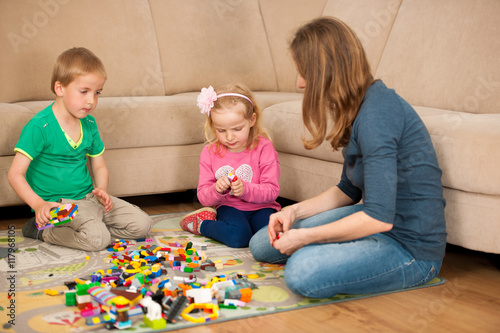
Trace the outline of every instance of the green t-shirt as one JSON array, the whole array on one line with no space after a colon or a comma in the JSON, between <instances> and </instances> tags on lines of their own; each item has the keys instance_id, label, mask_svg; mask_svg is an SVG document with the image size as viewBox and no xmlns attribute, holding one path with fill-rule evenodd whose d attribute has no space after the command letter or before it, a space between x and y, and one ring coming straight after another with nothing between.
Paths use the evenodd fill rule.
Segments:
<instances>
[{"instance_id":1,"label":"green t-shirt","mask_svg":"<svg viewBox=\"0 0 500 333\"><path fill-rule=\"evenodd\" d=\"M104 151L104 145L99 134L95 118L89 115L85 118L80 120L81 128L80 140L76 143L69 138L59 124L50 105L32 118L24 127L14 151L21 153L32 160L26 174L26 180L36 194L46 201L57 201L61 198L76 200L82 199L87 194L91 192L93 188L92 180L87 167L87 156L93 157L101 155Z\"/></svg>"}]
</instances>

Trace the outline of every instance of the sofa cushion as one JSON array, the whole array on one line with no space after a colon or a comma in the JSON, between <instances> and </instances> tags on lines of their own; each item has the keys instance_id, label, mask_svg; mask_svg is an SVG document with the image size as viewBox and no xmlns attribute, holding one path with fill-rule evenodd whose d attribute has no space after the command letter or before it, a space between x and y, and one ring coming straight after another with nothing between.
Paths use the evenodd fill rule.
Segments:
<instances>
[{"instance_id":1,"label":"sofa cushion","mask_svg":"<svg viewBox=\"0 0 500 333\"><path fill-rule=\"evenodd\" d=\"M197 105L198 92L193 92L167 96L154 96L100 97L96 110L92 114L96 119L106 149L113 149L186 145L202 143L205 141L204 130L205 115L201 114ZM28 114L24 117L14 117L17 122L17 126L9 127L9 130L19 132L12 141L11 147L4 151L5 155L13 155L13 148L19 137L20 130L28 121L32 115L44 109L51 101L18 102L14 108L7 104L12 110L23 110ZM255 92L255 96L261 109L269 105L289 100L302 100L302 93ZM7 111L0 113L0 117L7 117Z\"/></svg>"},{"instance_id":2,"label":"sofa cushion","mask_svg":"<svg viewBox=\"0 0 500 333\"><path fill-rule=\"evenodd\" d=\"M314 158L310 158L288 153L280 152L279 157L281 169L281 174L279 182L280 186L280 196L296 201L300 201L308 199L318 194L339 183L342 170L342 164L338 163L332 163Z\"/></svg>"},{"instance_id":3,"label":"sofa cushion","mask_svg":"<svg viewBox=\"0 0 500 333\"><path fill-rule=\"evenodd\" d=\"M6 206L23 204L25 202L19 198L8 182L8 178L7 175L12 163L14 156L0 156L0 174L5 175L2 177L0 177L0 206Z\"/></svg>"},{"instance_id":4,"label":"sofa cushion","mask_svg":"<svg viewBox=\"0 0 500 333\"><path fill-rule=\"evenodd\" d=\"M150 0L150 3L158 41L165 85L165 94L169 95L189 91L198 91L203 87L210 85L215 86L237 82L243 82L253 90L277 91L276 77L265 29L257 0L246 1L208 1L204 0L176 1Z\"/></svg>"},{"instance_id":5,"label":"sofa cushion","mask_svg":"<svg viewBox=\"0 0 500 333\"><path fill-rule=\"evenodd\" d=\"M493 195L500 195L500 174L496 170L500 162L500 130L500 115L494 114L472 114L432 108L414 107L428 129L434 144L439 164L443 171L443 186L463 191ZM301 101L291 101L274 105L265 109L263 115L264 126L268 129L278 152L308 157L331 162L343 163L343 157L340 150L333 153L329 142L324 142L321 146L313 150L306 150L301 143L301 137L307 137L307 131L303 125L301 112L302 106ZM479 174L477 170L482 170Z\"/></svg>"},{"instance_id":6,"label":"sofa cushion","mask_svg":"<svg viewBox=\"0 0 500 333\"><path fill-rule=\"evenodd\" d=\"M101 137L107 150L112 149L185 145L204 142L203 130L204 118L196 106L196 98L192 96L129 96L127 97L101 97L96 108L92 114L96 119ZM38 102L23 102L17 104L30 109L36 113L53 101L40 101Z\"/></svg>"},{"instance_id":7,"label":"sofa cushion","mask_svg":"<svg viewBox=\"0 0 500 333\"><path fill-rule=\"evenodd\" d=\"M263 112L263 122L264 126L269 132L275 147L278 152L285 153L319 159L319 160L343 163L343 157L340 149L334 152L332 146L327 142L323 142L318 148L311 150L304 149L301 137L309 138L310 136L305 127L302 120L302 101L290 101L277 104L267 108Z\"/></svg>"},{"instance_id":8,"label":"sofa cushion","mask_svg":"<svg viewBox=\"0 0 500 333\"><path fill-rule=\"evenodd\" d=\"M297 91L297 72L291 55L289 51L289 44L297 28L307 21L320 16L328 0L302 1L304 0L280 0L278 1L261 1L259 2L265 27L277 78L278 91Z\"/></svg>"},{"instance_id":9,"label":"sofa cushion","mask_svg":"<svg viewBox=\"0 0 500 333\"><path fill-rule=\"evenodd\" d=\"M500 9L500 0L465 0L461 1L449 0L421 0L417 1L403 1L376 74L377 78L382 78L388 86L393 88L412 105L475 113L500 113L500 68L499 64L500 46L500 26L497 22Z\"/></svg>"},{"instance_id":10,"label":"sofa cushion","mask_svg":"<svg viewBox=\"0 0 500 333\"><path fill-rule=\"evenodd\" d=\"M14 148L20 136L22 129L24 126L34 114L32 111L22 106L11 104L0 103L0 156L10 155L14 155Z\"/></svg>"},{"instance_id":11,"label":"sofa cushion","mask_svg":"<svg viewBox=\"0 0 500 333\"><path fill-rule=\"evenodd\" d=\"M439 165L443 171L443 186L461 191L500 196L500 174L497 169L500 164L500 120L500 114L473 114L428 108L415 107L429 131L437 154Z\"/></svg>"},{"instance_id":12,"label":"sofa cushion","mask_svg":"<svg viewBox=\"0 0 500 333\"><path fill-rule=\"evenodd\" d=\"M347 23L358 35L366 51L373 73L375 73L402 0L381 0L367 4L366 0L338 0L334 1L322 0L311 1L293 0L283 0L279 1L261 1L260 6L263 17L276 72L279 91L297 91L296 82L297 76L293 61L288 49L296 29L308 21L322 15L336 17Z\"/></svg>"},{"instance_id":13,"label":"sofa cushion","mask_svg":"<svg viewBox=\"0 0 500 333\"><path fill-rule=\"evenodd\" d=\"M201 143L205 140L203 134L204 116L199 111L196 105L196 100L189 96L147 96L138 98L122 97L123 98L113 97L100 100L99 104L94 113L103 141L108 149L146 147L174 146Z\"/></svg>"},{"instance_id":14,"label":"sofa cushion","mask_svg":"<svg viewBox=\"0 0 500 333\"><path fill-rule=\"evenodd\" d=\"M303 95L302 93L282 92L254 92L255 97L260 108L262 112L268 107L277 104L290 101L302 101Z\"/></svg>"},{"instance_id":15,"label":"sofa cushion","mask_svg":"<svg viewBox=\"0 0 500 333\"><path fill-rule=\"evenodd\" d=\"M357 0L336 0L334 1L328 1L323 12L323 15L336 17L348 24L356 33L362 43L368 58L373 73L375 73L378 66L398 12L399 8L401 4L401 0L381 0L377 1Z\"/></svg>"},{"instance_id":16,"label":"sofa cushion","mask_svg":"<svg viewBox=\"0 0 500 333\"><path fill-rule=\"evenodd\" d=\"M0 57L0 102L9 102L49 99L54 98L50 88L51 74L57 56L66 49L77 46L89 48L103 61L108 77L103 94L109 96L123 96L163 95L164 90L163 79L155 31L148 2L131 0L110 1L90 0L81 2L73 1L47 0L43 1L0 1L0 43L2 50Z\"/></svg>"},{"instance_id":17,"label":"sofa cushion","mask_svg":"<svg viewBox=\"0 0 500 333\"><path fill-rule=\"evenodd\" d=\"M117 149L106 151L104 155L109 171L109 192L116 196L144 195L145 194L169 192L173 190L179 191L196 188L198 183L199 159L203 144L195 144L193 145L158 147L152 147L121 149Z\"/></svg>"},{"instance_id":18,"label":"sofa cushion","mask_svg":"<svg viewBox=\"0 0 500 333\"><path fill-rule=\"evenodd\" d=\"M447 243L458 245L469 249L493 253L500 254L498 207L500 207L500 196L494 196L462 191L448 188L444 188L444 196L446 199L445 218L447 222L446 226L446 230L448 234Z\"/></svg>"}]
</instances>

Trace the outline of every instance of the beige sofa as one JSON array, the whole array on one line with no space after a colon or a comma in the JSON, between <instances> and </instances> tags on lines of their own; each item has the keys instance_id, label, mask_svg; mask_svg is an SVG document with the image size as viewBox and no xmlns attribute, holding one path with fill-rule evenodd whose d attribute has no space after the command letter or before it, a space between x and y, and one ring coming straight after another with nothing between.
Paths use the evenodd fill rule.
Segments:
<instances>
[{"instance_id":1,"label":"beige sofa","mask_svg":"<svg viewBox=\"0 0 500 333\"><path fill-rule=\"evenodd\" d=\"M105 156L110 172L110 193L119 196L172 192L197 188L198 156L203 144L202 128L204 119L196 107L196 96L203 86L242 82L253 89L264 112L264 121L274 140L282 164L281 196L293 200L301 200L312 196L337 183L341 171L342 157L340 152L332 153L328 143L310 152L302 147L300 138L304 132L301 120L301 93L296 88L297 73L287 50L287 45L293 31L304 22L321 15L335 16L347 22L356 30L366 49L376 78L381 78L415 107L431 133L443 173L442 179L445 189L448 242L475 250L500 253L500 82L500 2L496 0L318 0L314 1L292 0L97 0L77 2L68 0L12 1L0 0L0 7L0 195L0 206L23 204L7 183L7 172L13 157L13 148L25 123L53 99L49 85L52 66L57 55L65 49L75 46L84 46L94 51L104 62L109 78L95 114L107 150Z\"/></svg>"}]
</instances>

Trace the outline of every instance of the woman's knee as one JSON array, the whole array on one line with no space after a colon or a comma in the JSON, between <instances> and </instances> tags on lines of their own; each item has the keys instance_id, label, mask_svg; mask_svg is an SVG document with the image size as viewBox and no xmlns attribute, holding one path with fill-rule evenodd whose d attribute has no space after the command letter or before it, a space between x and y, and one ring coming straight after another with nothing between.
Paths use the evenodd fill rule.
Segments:
<instances>
[{"instance_id":1,"label":"woman's knee","mask_svg":"<svg viewBox=\"0 0 500 333\"><path fill-rule=\"evenodd\" d=\"M306 296L306 290L305 286L309 285L310 286L313 282L309 279L308 275L309 271L303 267L302 263L297 263L292 256L288 261L285 267L284 276L285 283L287 286L293 293L301 295Z\"/></svg>"},{"instance_id":2,"label":"woman's knee","mask_svg":"<svg viewBox=\"0 0 500 333\"><path fill-rule=\"evenodd\" d=\"M327 296L317 294L318 289L318 285L322 282L317 280L316 274L307 270L302 267L295 267L294 264L290 265L290 260L285 267L284 279L287 287L295 294L300 295L311 298L322 298L332 296L336 293L335 292Z\"/></svg>"},{"instance_id":3,"label":"woman's knee","mask_svg":"<svg viewBox=\"0 0 500 333\"><path fill-rule=\"evenodd\" d=\"M312 253L318 250L315 248L307 248L293 254L289 259L285 267L284 277L285 283L290 290L296 294L302 295L307 297L316 298L320 298L332 296L335 294L333 286L333 281L335 277L331 275L333 270L324 266L321 261L312 259L316 254ZM328 284L331 295L327 296L324 296L322 288L326 287Z\"/></svg>"},{"instance_id":4,"label":"woman's knee","mask_svg":"<svg viewBox=\"0 0 500 333\"><path fill-rule=\"evenodd\" d=\"M263 262L267 261L266 260L266 252L267 254L266 248L270 247L269 240L267 233L267 228L263 228L254 234L249 243L249 249L255 260Z\"/></svg>"}]
</instances>

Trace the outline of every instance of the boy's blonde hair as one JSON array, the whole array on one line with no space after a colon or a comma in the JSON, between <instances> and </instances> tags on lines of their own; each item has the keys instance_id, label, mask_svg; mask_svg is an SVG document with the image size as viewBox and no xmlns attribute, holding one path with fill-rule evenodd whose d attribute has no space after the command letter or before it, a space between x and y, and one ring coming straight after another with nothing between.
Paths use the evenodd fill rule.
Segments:
<instances>
[{"instance_id":1,"label":"boy's blonde hair","mask_svg":"<svg viewBox=\"0 0 500 333\"><path fill-rule=\"evenodd\" d=\"M94 53L87 49L82 47L75 47L65 51L59 55L54 66L51 82L51 90L55 93L54 87L57 80L65 87L67 86L79 76L91 73L95 73L107 80L107 75L103 63Z\"/></svg>"},{"instance_id":2,"label":"boy's blonde hair","mask_svg":"<svg viewBox=\"0 0 500 333\"><path fill-rule=\"evenodd\" d=\"M249 144L249 149L254 149L258 144L259 137L262 136L270 140L269 134L267 132L261 125L261 111L251 90L244 85L239 83L235 84L218 87L215 91L218 95L228 93L232 93L244 95L250 99L252 103L242 97L234 96L226 96L219 98L215 101L211 112L225 108L229 108L241 102L245 107L244 115L245 119L252 120L252 116L255 112L255 124L251 127L248 140ZM215 128L212 121L211 116L208 116L205 125L205 137L208 144L211 144L211 150L219 156L223 156L226 148L218 142Z\"/></svg>"}]
</instances>

